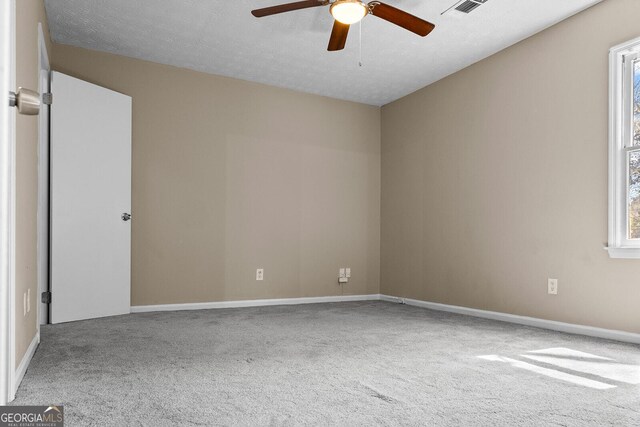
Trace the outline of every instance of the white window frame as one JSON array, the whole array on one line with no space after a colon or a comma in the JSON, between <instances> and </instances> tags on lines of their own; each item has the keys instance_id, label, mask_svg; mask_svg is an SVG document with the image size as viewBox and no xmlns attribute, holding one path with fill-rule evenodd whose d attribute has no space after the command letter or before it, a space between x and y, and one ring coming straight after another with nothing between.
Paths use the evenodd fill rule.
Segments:
<instances>
[{"instance_id":1,"label":"white window frame","mask_svg":"<svg viewBox=\"0 0 640 427\"><path fill-rule=\"evenodd\" d=\"M633 119L633 65L636 59L640 59L640 38L638 38L614 47L610 51L609 60L610 64L609 73L610 84L609 89L609 216L608 245L607 249L611 258L629 258L640 259L640 240L634 240L628 239L628 152L640 149L640 147L631 147Z\"/></svg>"}]
</instances>

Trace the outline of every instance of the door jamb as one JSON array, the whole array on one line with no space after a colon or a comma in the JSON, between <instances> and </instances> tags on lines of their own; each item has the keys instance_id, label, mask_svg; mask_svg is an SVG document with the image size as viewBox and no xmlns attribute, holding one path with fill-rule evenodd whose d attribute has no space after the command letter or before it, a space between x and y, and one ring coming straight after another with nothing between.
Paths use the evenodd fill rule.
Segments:
<instances>
[{"instance_id":1,"label":"door jamb","mask_svg":"<svg viewBox=\"0 0 640 427\"><path fill-rule=\"evenodd\" d=\"M37 225L37 276L38 290L36 296L38 302L37 319L38 336L40 336L40 325L48 323L48 306L40 301L42 293L49 290L49 257L50 239L49 226L50 222L49 205L50 190L49 183L49 163L50 159L49 140L49 130L43 127L49 127L49 106L42 102L39 117L38 162L38 202ZM38 48L39 52L38 59L38 91L41 95L50 91L50 62L43 30L42 23L38 23ZM46 80L43 88L43 73L46 73Z\"/></svg>"},{"instance_id":2,"label":"door jamb","mask_svg":"<svg viewBox=\"0 0 640 427\"><path fill-rule=\"evenodd\" d=\"M0 2L0 53L0 404L5 405L14 398L13 382L15 373L15 181L15 140L16 115L15 109L9 107L8 97L9 91L15 90L15 80L16 48L15 43L16 23L15 0Z\"/></svg>"}]
</instances>

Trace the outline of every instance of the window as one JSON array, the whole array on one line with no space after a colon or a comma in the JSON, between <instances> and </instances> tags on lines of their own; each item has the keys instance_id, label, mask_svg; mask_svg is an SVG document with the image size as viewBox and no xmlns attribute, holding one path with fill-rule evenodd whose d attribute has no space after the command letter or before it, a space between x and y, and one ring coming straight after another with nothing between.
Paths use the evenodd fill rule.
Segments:
<instances>
[{"instance_id":1,"label":"window","mask_svg":"<svg viewBox=\"0 0 640 427\"><path fill-rule=\"evenodd\" d=\"M609 149L609 236L608 251L612 258L640 258L640 38L611 49L610 56L610 126Z\"/></svg>"},{"instance_id":2,"label":"window","mask_svg":"<svg viewBox=\"0 0 640 427\"><path fill-rule=\"evenodd\" d=\"M628 219L629 223L629 239L635 240L640 239L640 59L634 60L633 75L633 118L632 122L633 130L633 141L632 145L633 149L629 150L629 199L628 203L629 215Z\"/></svg>"}]
</instances>

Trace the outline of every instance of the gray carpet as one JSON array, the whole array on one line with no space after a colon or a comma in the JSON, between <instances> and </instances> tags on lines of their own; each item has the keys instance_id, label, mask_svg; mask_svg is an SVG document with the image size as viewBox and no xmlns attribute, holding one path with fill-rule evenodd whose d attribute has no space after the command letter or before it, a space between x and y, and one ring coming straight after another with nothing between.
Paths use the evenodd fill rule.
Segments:
<instances>
[{"instance_id":1,"label":"gray carpet","mask_svg":"<svg viewBox=\"0 0 640 427\"><path fill-rule=\"evenodd\" d=\"M383 302L364 302L137 314L43 327L42 340L13 404L65 404L66 425L132 426L217 425L345 425L540 426L545 425L640 426L640 385L634 379L640 368L640 346L589 338ZM587 363L578 371L522 357L529 351L566 348L571 354L556 356L557 363L577 361ZM567 377L612 387L602 390L552 377L549 373L569 374ZM504 361L517 361L544 369L542 374ZM495 354L507 359L496 361L477 357ZM603 369L623 372L617 376L599 372Z\"/></svg>"}]
</instances>

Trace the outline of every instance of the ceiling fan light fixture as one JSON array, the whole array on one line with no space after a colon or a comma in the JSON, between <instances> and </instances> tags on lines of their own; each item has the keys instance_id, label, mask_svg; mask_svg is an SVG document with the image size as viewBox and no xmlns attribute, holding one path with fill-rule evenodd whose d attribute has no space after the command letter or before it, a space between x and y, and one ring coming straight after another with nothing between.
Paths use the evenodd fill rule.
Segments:
<instances>
[{"instance_id":1,"label":"ceiling fan light fixture","mask_svg":"<svg viewBox=\"0 0 640 427\"><path fill-rule=\"evenodd\" d=\"M349 25L357 23L367 15L369 11L367 6L362 2L358 0L337 0L330 6L330 12L334 18L334 19L343 24Z\"/></svg>"}]
</instances>

